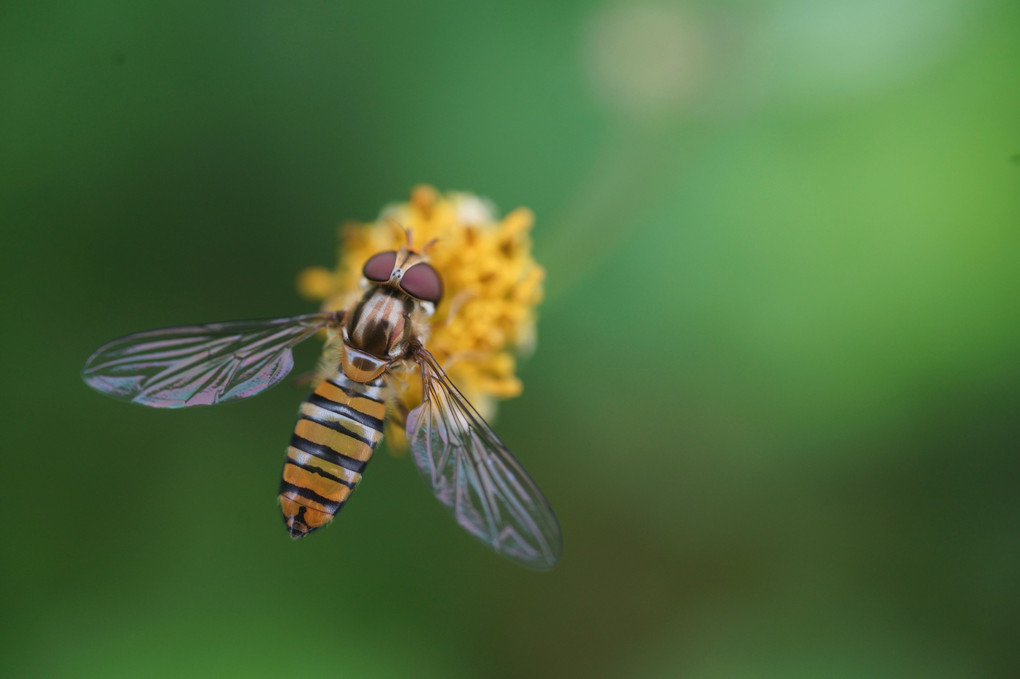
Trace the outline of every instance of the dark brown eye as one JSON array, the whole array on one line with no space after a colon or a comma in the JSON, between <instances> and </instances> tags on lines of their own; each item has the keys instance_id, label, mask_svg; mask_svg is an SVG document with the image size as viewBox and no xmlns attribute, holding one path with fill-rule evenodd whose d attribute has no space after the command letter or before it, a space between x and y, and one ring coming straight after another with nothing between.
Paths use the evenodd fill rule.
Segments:
<instances>
[{"instance_id":1,"label":"dark brown eye","mask_svg":"<svg viewBox=\"0 0 1020 679\"><path fill-rule=\"evenodd\" d=\"M420 263L413 266L404 273L400 281L400 287L409 294L419 299L438 303L442 295L443 289L441 280L435 269L427 263Z\"/></svg>"},{"instance_id":2,"label":"dark brown eye","mask_svg":"<svg viewBox=\"0 0 1020 679\"><path fill-rule=\"evenodd\" d=\"M394 268L397 253L394 250L373 255L366 263L363 270L363 275L368 279L375 282L384 282L388 281Z\"/></svg>"}]
</instances>

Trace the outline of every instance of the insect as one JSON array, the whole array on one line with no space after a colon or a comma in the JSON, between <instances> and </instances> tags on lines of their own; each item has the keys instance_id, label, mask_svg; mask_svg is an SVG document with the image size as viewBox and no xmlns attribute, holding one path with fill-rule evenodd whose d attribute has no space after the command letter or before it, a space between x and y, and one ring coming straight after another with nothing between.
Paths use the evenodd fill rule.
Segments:
<instances>
[{"instance_id":1,"label":"insect","mask_svg":"<svg viewBox=\"0 0 1020 679\"><path fill-rule=\"evenodd\" d=\"M283 319L230 322L168 328L132 334L106 344L89 357L81 374L90 387L115 398L161 409L218 404L251 397L280 382L293 369L293 347L324 329L328 333L320 370L323 377L299 409L298 420L288 447L280 484L279 501L286 527L293 538L303 537L332 521L358 484L381 436L395 372L418 370L422 388L422 402L406 415L406 433L414 462L440 502L447 507L459 525L499 553L527 567L547 571L559 561L563 542L558 521L539 488L494 432L451 381L427 347L431 318L443 294L442 279L423 252L412 249L408 232L408 244L395 251L378 252L364 263L361 300L349 310L308 314Z\"/></svg>"}]
</instances>

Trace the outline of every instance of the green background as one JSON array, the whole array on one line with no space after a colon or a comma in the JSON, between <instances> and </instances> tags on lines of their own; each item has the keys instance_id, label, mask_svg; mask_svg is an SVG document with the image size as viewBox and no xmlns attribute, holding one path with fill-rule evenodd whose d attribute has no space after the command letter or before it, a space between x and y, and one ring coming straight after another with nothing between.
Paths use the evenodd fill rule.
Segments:
<instances>
[{"instance_id":1,"label":"green background","mask_svg":"<svg viewBox=\"0 0 1020 679\"><path fill-rule=\"evenodd\" d=\"M847 0L691 3L473 2L144 3L88 0L0 6L0 164L4 449L0 553L0 674L12 677L902 677L1007 677L1020 664L1020 470L1017 462L1020 392L1020 4L1007 0ZM335 263L335 226L347 219L369 220L420 182L487 195L505 211L524 204L537 212L536 255L549 271L536 354L522 367L525 395L503 405L495 427L542 486L563 522L563 563L551 574L532 573L494 556L451 523L406 460L378 452L361 489L333 526L301 543L287 539L275 500L277 479L302 391L284 385L241 405L168 413L129 406L88 391L77 374L88 353L114 336L152 327L308 312L292 283L300 268ZM299 370L316 359L311 345L298 352Z\"/></svg>"}]
</instances>

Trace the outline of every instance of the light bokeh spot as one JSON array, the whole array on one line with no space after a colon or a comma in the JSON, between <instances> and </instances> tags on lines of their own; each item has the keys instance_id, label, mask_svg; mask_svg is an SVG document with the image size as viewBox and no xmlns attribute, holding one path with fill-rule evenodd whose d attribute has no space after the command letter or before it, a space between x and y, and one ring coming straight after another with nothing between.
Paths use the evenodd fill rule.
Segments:
<instances>
[{"instance_id":1,"label":"light bokeh spot","mask_svg":"<svg viewBox=\"0 0 1020 679\"><path fill-rule=\"evenodd\" d=\"M697 94L704 77L706 57L706 37L701 24L678 8L664 4L642 3L627 3L604 6L591 17L585 31L582 55L585 68L595 89L602 99L613 107L626 113L638 115L650 115L681 108Z\"/></svg>"}]
</instances>

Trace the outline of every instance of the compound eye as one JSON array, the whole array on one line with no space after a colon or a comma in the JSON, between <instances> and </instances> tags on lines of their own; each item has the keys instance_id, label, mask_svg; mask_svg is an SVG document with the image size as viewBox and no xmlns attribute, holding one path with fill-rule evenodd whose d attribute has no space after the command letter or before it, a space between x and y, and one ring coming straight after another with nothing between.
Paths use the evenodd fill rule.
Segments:
<instances>
[{"instance_id":1,"label":"compound eye","mask_svg":"<svg viewBox=\"0 0 1020 679\"><path fill-rule=\"evenodd\" d=\"M363 274L368 280L376 282L384 282L388 281L394 268L397 253L393 250L373 255L366 263L363 270Z\"/></svg>"},{"instance_id":2,"label":"compound eye","mask_svg":"<svg viewBox=\"0 0 1020 679\"><path fill-rule=\"evenodd\" d=\"M441 299L443 290L442 282L439 275L433 267L426 263L420 263L411 267L405 272L400 280L400 287L409 294L419 299L436 303Z\"/></svg>"}]
</instances>

